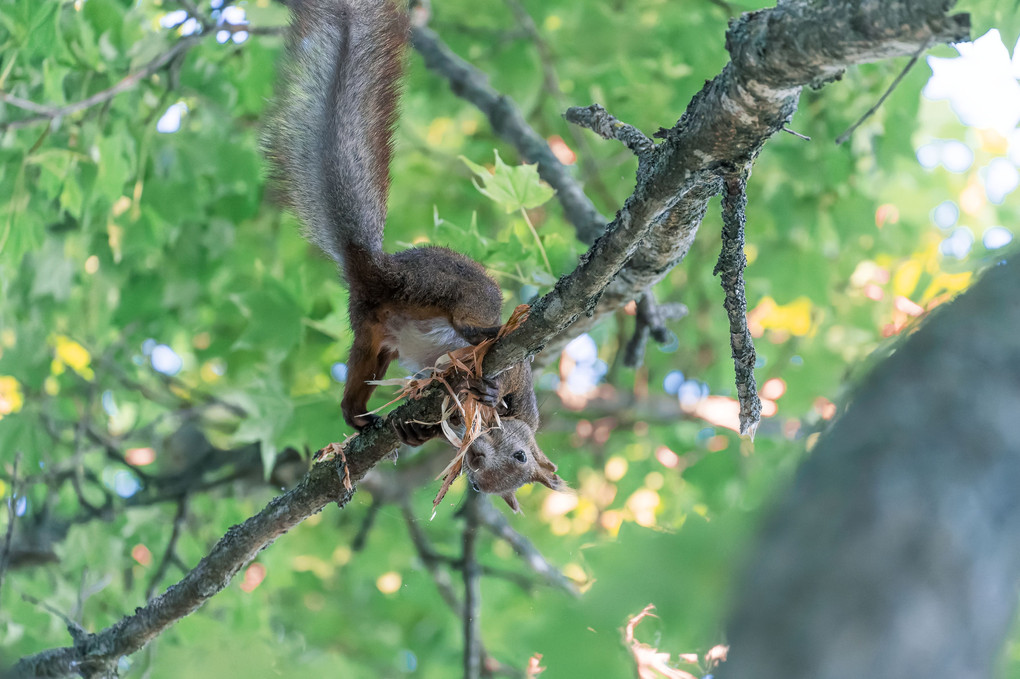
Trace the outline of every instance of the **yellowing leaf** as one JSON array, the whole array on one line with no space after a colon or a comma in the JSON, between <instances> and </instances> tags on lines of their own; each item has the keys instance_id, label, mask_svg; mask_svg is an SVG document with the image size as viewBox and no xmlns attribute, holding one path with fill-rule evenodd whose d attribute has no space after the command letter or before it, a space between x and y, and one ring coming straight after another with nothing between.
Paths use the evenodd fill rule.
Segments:
<instances>
[{"instance_id":1,"label":"yellowing leaf","mask_svg":"<svg viewBox=\"0 0 1020 679\"><path fill-rule=\"evenodd\" d=\"M63 374L65 366L69 367L85 379L89 380L93 379L94 374L90 366L91 357L87 349L75 341L63 335L57 335L52 339L55 349L55 358L51 366L51 371L56 375Z\"/></svg>"},{"instance_id":2,"label":"yellowing leaf","mask_svg":"<svg viewBox=\"0 0 1020 679\"><path fill-rule=\"evenodd\" d=\"M896 272L893 278L893 295L909 298L916 288L921 276L923 272L923 267L921 261L914 259L910 259L903 263Z\"/></svg>"},{"instance_id":3,"label":"yellowing leaf","mask_svg":"<svg viewBox=\"0 0 1020 679\"><path fill-rule=\"evenodd\" d=\"M970 285L972 278L972 272L963 272L954 274L948 273L943 273L936 276L935 277L925 291L922 297L922 303L925 303L937 296L944 293L954 294L962 291Z\"/></svg>"},{"instance_id":4,"label":"yellowing leaf","mask_svg":"<svg viewBox=\"0 0 1020 679\"><path fill-rule=\"evenodd\" d=\"M764 329L784 330L795 336L807 336L811 330L811 316L813 307L811 302L805 295L786 305L778 305L773 298L766 296L749 314L749 320Z\"/></svg>"}]
</instances>

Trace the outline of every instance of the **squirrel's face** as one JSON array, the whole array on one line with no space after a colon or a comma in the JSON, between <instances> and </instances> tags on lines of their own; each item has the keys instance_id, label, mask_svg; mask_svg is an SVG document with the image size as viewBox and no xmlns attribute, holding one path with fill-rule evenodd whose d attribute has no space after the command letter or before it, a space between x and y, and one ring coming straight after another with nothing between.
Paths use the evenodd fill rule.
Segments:
<instances>
[{"instance_id":1,"label":"squirrel's face","mask_svg":"<svg viewBox=\"0 0 1020 679\"><path fill-rule=\"evenodd\" d=\"M562 489L566 484L555 474L557 467L539 448L535 440L533 430L525 423L517 419L503 418L501 428L491 430L482 435L473 442L466 455L467 473L470 482L476 490L500 495L516 513L520 510L515 494L516 489L528 483L539 482L555 490Z\"/></svg>"}]
</instances>

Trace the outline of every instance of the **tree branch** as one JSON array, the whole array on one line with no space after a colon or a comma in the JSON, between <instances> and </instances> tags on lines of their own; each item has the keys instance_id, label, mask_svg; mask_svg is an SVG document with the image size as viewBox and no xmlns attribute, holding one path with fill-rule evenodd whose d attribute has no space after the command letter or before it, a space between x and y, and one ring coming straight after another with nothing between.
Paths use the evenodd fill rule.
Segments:
<instances>
[{"instance_id":1,"label":"tree branch","mask_svg":"<svg viewBox=\"0 0 1020 679\"><path fill-rule=\"evenodd\" d=\"M646 290L637 302L635 316L635 327L632 337L627 343L624 350L623 365L632 368L639 367L642 363L649 336L662 345L675 341L676 337L665 325L665 320L676 320L682 318L688 314L688 308L682 303L670 303L663 305L657 305L654 294L651 290Z\"/></svg>"},{"instance_id":2,"label":"tree branch","mask_svg":"<svg viewBox=\"0 0 1020 679\"><path fill-rule=\"evenodd\" d=\"M8 522L4 537L3 551L0 555L0 603L2 603L2 597L4 577L10 562L11 546L17 511L17 496L19 489L19 467L23 453L19 452L15 455L10 482L10 493L7 504L8 516Z\"/></svg>"},{"instance_id":3,"label":"tree branch","mask_svg":"<svg viewBox=\"0 0 1020 679\"><path fill-rule=\"evenodd\" d=\"M763 679L897 678L942 676L995 677L1002 644L1014 621L1020 572L1020 448L1016 434L1017 385L1020 381L1020 307L1015 298L1020 285L1020 260L1016 256L992 269L959 299L938 310L857 388L848 407L802 465L788 494L765 524L738 588L728 634L733 654L718 676Z\"/></svg>"},{"instance_id":4,"label":"tree branch","mask_svg":"<svg viewBox=\"0 0 1020 679\"><path fill-rule=\"evenodd\" d=\"M512 528L506 517L490 502L480 502L475 510L477 514L477 521L496 536L506 541L522 559L525 564L537 575L541 577L548 585L556 587L576 597L580 595L576 585L559 570L549 563L537 548L526 538Z\"/></svg>"},{"instance_id":5,"label":"tree branch","mask_svg":"<svg viewBox=\"0 0 1020 679\"><path fill-rule=\"evenodd\" d=\"M176 546L187 516L188 499L186 495L179 500L173 522L171 534L162 558L150 581L145 593L145 600L150 602L160 582L166 574L169 566L173 562L176 551Z\"/></svg>"},{"instance_id":6,"label":"tree branch","mask_svg":"<svg viewBox=\"0 0 1020 679\"><path fill-rule=\"evenodd\" d=\"M495 133L514 146L527 162L538 162L538 170L542 179L555 189L568 221L574 225L578 239L585 243L592 243L603 230L606 220L598 211L564 165L557 160L544 139L529 126L515 103L489 86L487 75L459 57L430 28L414 24L411 33L412 46L420 53L427 67L447 79L453 92L473 104L486 115Z\"/></svg>"},{"instance_id":7,"label":"tree branch","mask_svg":"<svg viewBox=\"0 0 1020 679\"><path fill-rule=\"evenodd\" d=\"M555 106L562 110L569 106L560 84L559 78L554 67L554 57L552 48L542 35L531 16L520 0L504 0L535 47L542 69L544 90L552 99ZM578 164L585 182L596 194L600 196L606 205L614 205L616 201L601 178L596 158L585 135L574 127L568 126L567 131L578 151ZM601 233L601 228L607 220L603 218L598 232L594 234ZM536 112L539 104L535 105Z\"/></svg>"},{"instance_id":8,"label":"tree branch","mask_svg":"<svg viewBox=\"0 0 1020 679\"><path fill-rule=\"evenodd\" d=\"M645 160L654 149L656 143L635 127L624 123L608 113L603 107L597 104L593 104L586 107L571 107L563 115L568 122L591 130L604 139L614 139L621 142L641 160Z\"/></svg>"},{"instance_id":9,"label":"tree branch","mask_svg":"<svg viewBox=\"0 0 1020 679\"><path fill-rule=\"evenodd\" d=\"M743 271L746 265L745 246L745 211L747 200L746 191L747 175L746 170L737 170L727 174L724 181L725 185L722 200L722 248L713 274L718 275L725 294L724 306L729 320L731 350L736 378L736 387L740 406L739 417L741 435L748 435L753 439L760 421L762 405L757 393L754 371L756 355L746 316L747 303L744 287Z\"/></svg>"},{"instance_id":10,"label":"tree branch","mask_svg":"<svg viewBox=\"0 0 1020 679\"><path fill-rule=\"evenodd\" d=\"M792 119L802 87L819 85L835 78L850 65L912 54L923 45L968 40L969 15L946 16L947 4L941 0L881 3L811 2L785 2L771 9L745 14L732 23L726 37L731 60L694 98L676 125L657 134L662 138L646 168L639 168L635 190L598 242L582 258L577 271L559 280L555 289L535 305L527 322L493 349L487 360L502 362L505 352L518 360L543 348L548 352L558 352L571 337L590 328L658 282L687 255L710 198L721 189L717 168L744 165L755 158L766 140Z\"/></svg>"},{"instance_id":11,"label":"tree branch","mask_svg":"<svg viewBox=\"0 0 1020 679\"><path fill-rule=\"evenodd\" d=\"M69 647L54 649L21 659L12 669L11 677L60 676L78 673L85 677L102 676L111 662L140 649L173 623L198 609L208 599L224 588L235 574L278 537L332 501L344 505L350 498L353 492L344 490L336 464L322 464L315 467L297 487L271 501L265 509L242 524L231 528L204 559L178 583L143 607L111 626ZM362 476L366 468L359 466Z\"/></svg>"},{"instance_id":12,"label":"tree branch","mask_svg":"<svg viewBox=\"0 0 1020 679\"><path fill-rule=\"evenodd\" d=\"M969 26L966 14L946 18L944 0L874 3L822 3L786 1L773 9L746 14L731 25L726 41L733 60L696 96L679 122L665 134L646 167L639 169L636 188L605 233L581 259L578 269L558 281L554 289L533 306L530 317L520 328L495 344L484 360L485 373L492 376L548 346L567 328L577 331L633 298L663 277L687 253L710 197L719 190L718 168L745 165L756 156L765 140L791 119L801 87L830 80L848 65L912 53L922 44L965 40ZM344 506L353 493L342 486L339 463L316 465L295 488L271 501L259 514L230 529L205 558L178 583L132 615L70 647L49 650L20 660L12 676L60 676L76 672L89 678L107 670L112 659L135 652L180 618L192 612L227 585L232 576L279 536L332 501ZM438 421L444 392L434 386L417 401L400 405L384 420L350 440L344 447L350 479L355 482L399 444L390 422L397 420ZM520 126L520 114L490 90L478 87L478 75L454 64L456 72L487 98L491 120ZM414 28L414 43L428 60L450 61L451 56L428 29ZM526 157L539 161L541 173L552 167L544 142ZM585 197L577 206L591 224L600 219ZM565 183L559 190L567 193L575 188Z\"/></svg>"},{"instance_id":13,"label":"tree branch","mask_svg":"<svg viewBox=\"0 0 1020 679\"><path fill-rule=\"evenodd\" d=\"M110 100L119 94L135 87L138 83L156 73L199 42L204 36L195 35L182 38L168 50L153 59L140 69L124 77L117 83L82 100L62 106L46 106L35 104L5 92L0 92L0 101L39 114L28 118L0 123L0 129L15 129L28 126L36 123L56 120Z\"/></svg>"},{"instance_id":14,"label":"tree branch","mask_svg":"<svg viewBox=\"0 0 1020 679\"><path fill-rule=\"evenodd\" d=\"M464 652L464 679L479 679L481 675L483 655L480 618L481 614L481 570L478 563L476 543L478 534L480 505L487 504L479 492L468 490L462 512L465 523L462 535L462 548L461 565L465 592L463 608Z\"/></svg>"}]
</instances>

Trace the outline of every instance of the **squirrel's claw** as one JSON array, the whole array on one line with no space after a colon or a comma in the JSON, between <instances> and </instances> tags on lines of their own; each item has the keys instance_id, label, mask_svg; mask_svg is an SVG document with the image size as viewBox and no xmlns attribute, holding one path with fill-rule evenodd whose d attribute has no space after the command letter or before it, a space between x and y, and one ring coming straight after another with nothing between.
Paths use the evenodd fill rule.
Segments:
<instances>
[{"instance_id":1,"label":"squirrel's claw","mask_svg":"<svg viewBox=\"0 0 1020 679\"><path fill-rule=\"evenodd\" d=\"M467 391L476 399L483 404L494 408L498 407L500 400L500 386L497 380L485 378L476 378L472 377L467 379L466 384Z\"/></svg>"},{"instance_id":2,"label":"squirrel's claw","mask_svg":"<svg viewBox=\"0 0 1020 679\"><path fill-rule=\"evenodd\" d=\"M436 425L424 424L412 421L397 421L392 423L392 428L400 440L405 444L412 447L417 447L429 440L436 437L440 434L440 427Z\"/></svg>"},{"instance_id":3,"label":"squirrel's claw","mask_svg":"<svg viewBox=\"0 0 1020 679\"><path fill-rule=\"evenodd\" d=\"M344 420L359 432L369 429L377 427L383 418L378 415L368 413L349 417L345 414Z\"/></svg>"}]
</instances>

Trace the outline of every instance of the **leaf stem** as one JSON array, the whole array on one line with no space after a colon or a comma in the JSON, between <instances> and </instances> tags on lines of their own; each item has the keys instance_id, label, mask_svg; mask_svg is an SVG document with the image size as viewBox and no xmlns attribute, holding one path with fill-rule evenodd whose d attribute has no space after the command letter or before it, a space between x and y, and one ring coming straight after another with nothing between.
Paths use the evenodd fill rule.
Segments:
<instances>
[{"instance_id":1,"label":"leaf stem","mask_svg":"<svg viewBox=\"0 0 1020 679\"><path fill-rule=\"evenodd\" d=\"M551 277L555 278L551 265L544 247L541 241L536 229L527 214L526 210L522 207L520 211L523 218L535 239L547 270Z\"/></svg>"}]
</instances>

